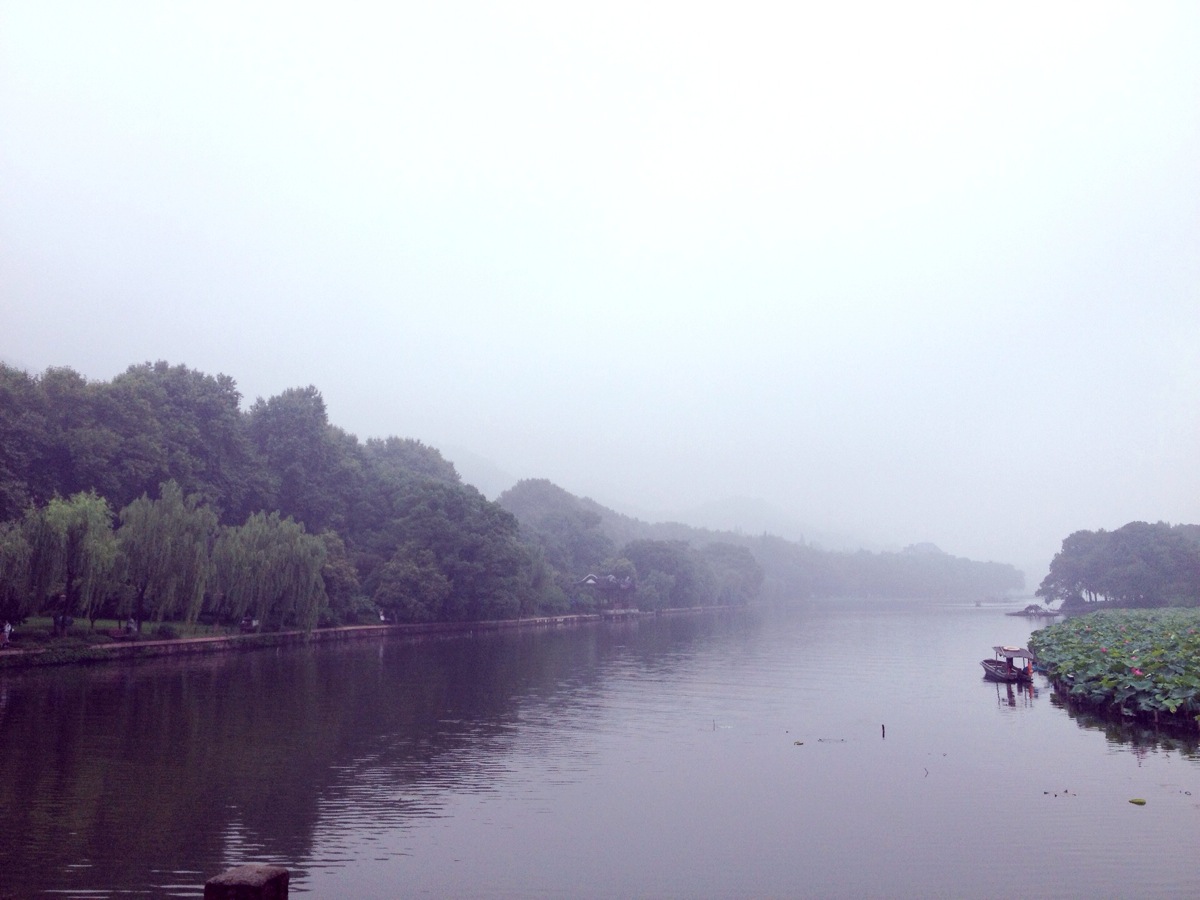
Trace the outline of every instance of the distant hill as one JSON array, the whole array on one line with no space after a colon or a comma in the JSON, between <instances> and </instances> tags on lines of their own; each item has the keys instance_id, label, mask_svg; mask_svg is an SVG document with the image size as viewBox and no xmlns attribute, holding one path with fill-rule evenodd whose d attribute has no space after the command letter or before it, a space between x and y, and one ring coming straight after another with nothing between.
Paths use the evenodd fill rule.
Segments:
<instances>
[{"instance_id":1,"label":"distant hill","mask_svg":"<svg viewBox=\"0 0 1200 900\"><path fill-rule=\"evenodd\" d=\"M464 483L471 485L486 497L493 500L517 482L517 477L506 471L491 460L464 448L453 446L439 448L444 456L453 462Z\"/></svg>"},{"instance_id":2,"label":"distant hill","mask_svg":"<svg viewBox=\"0 0 1200 900\"><path fill-rule=\"evenodd\" d=\"M658 517L683 522L701 528L750 534L769 534L824 549L838 551L876 550L880 548L864 538L830 531L799 520L793 515L764 500L748 497L732 497L705 503Z\"/></svg>"},{"instance_id":3,"label":"distant hill","mask_svg":"<svg viewBox=\"0 0 1200 900\"><path fill-rule=\"evenodd\" d=\"M932 544L918 544L899 552L834 552L771 534L750 535L740 531L699 528L676 522L647 522L615 512L590 499L577 497L546 480L525 480L500 495L497 502L516 517L528 539L540 544L552 564L571 567L577 578L586 573L581 569L602 564L594 553L603 550L617 554L605 561L611 565L626 547L641 541L681 544L700 550L716 545L746 548L764 572L762 594L775 599L851 596L862 597L926 597L950 599L982 599L1022 590L1025 576L1011 565L969 560L944 553Z\"/></svg>"}]
</instances>

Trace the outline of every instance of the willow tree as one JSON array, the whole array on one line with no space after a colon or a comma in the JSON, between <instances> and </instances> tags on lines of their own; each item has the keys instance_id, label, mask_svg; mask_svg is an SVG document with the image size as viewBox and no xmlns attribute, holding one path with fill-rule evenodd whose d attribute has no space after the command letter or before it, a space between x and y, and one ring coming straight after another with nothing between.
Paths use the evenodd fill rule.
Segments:
<instances>
[{"instance_id":1,"label":"willow tree","mask_svg":"<svg viewBox=\"0 0 1200 900\"><path fill-rule=\"evenodd\" d=\"M201 608L209 573L209 543L217 528L217 516L210 508L201 506L197 494L184 497L178 484L172 479L161 486L159 499L153 500L144 494L120 511L121 526L116 535L122 573L128 589L122 599L121 614L132 612L140 632L143 621L150 616L161 622L164 618L180 616L189 623L194 621Z\"/></svg>"},{"instance_id":2,"label":"willow tree","mask_svg":"<svg viewBox=\"0 0 1200 900\"><path fill-rule=\"evenodd\" d=\"M58 535L47 521L45 507L30 506L26 510L20 526L22 537L28 549L25 571L25 592L34 613L49 608L53 598L57 598L61 590L62 546Z\"/></svg>"},{"instance_id":3,"label":"willow tree","mask_svg":"<svg viewBox=\"0 0 1200 900\"><path fill-rule=\"evenodd\" d=\"M57 582L62 586L55 611L64 615L90 615L102 604L112 585L111 581L116 555L116 543L112 527L112 514L108 502L93 491L76 493L66 500L59 497L53 497L44 510L45 535L57 546L57 554L46 553L42 561L45 566L55 566L54 578L49 578L45 572L39 574L42 583Z\"/></svg>"},{"instance_id":4,"label":"willow tree","mask_svg":"<svg viewBox=\"0 0 1200 900\"><path fill-rule=\"evenodd\" d=\"M0 618L11 622L19 621L34 611L33 594L29 589L30 575L31 546L19 521L0 523Z\"/></svg>"},{"instance_id":5,"label":"willow tree","mask_svg":"<svg viewBox=\"0 0 1200 900\"><path fill-rule=\"evenodd\" d=\"M260 512L252 515L243 526L222 528L213 550L214 581L220 598L219 609L234 619L248 614L270 627L296 626L310 632L328 601L321 572L326 556L325 544L318 536L307 534L303 525L289 517L282 519L277 511L267 514Z\"/></svg>"}]
</instances>

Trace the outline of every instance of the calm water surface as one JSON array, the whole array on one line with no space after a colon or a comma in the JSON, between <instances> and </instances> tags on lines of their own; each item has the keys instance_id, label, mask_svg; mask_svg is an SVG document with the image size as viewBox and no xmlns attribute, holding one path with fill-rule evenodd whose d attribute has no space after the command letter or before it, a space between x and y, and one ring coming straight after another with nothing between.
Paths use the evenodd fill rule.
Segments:
<instances>
[{"instance_id":1,"label":"calm water surface","mask_svg":"<svg viewBox=\"0 0 1200 900\"><path fill-rule=\"evenodd\" d=\"M1026 643L1030 623L971 605L824 602L797 607L554 631L478 635L418 643L400 639L2 676L0 690L0 896L200 896L204 880L234 864L260 860L290 867L294 892L323 897L811 897L1200 896L1200 765L1194 745L1097 726L1056 707L1043 681L1020 693L985 682L978 662L994 643Z\"/></svg>"}]
</instances>

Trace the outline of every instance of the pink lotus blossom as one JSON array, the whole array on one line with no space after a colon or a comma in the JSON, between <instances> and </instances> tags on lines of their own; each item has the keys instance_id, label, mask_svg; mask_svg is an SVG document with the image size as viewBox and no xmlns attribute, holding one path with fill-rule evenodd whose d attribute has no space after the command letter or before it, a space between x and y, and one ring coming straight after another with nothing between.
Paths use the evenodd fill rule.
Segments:
<instances>
[{"instance_id":1,"label":"pink lotus blossom","mask_svg":"<svg viewBox=\"0 0 1200 900\"><path fill-rule=\"evenodd\" d=\"M1133 671L1133 674L1139 676L1143 676L1145 673L1141 670L1140 669L1135 667L1132 671Z\"/></svg>"}]
</instances>

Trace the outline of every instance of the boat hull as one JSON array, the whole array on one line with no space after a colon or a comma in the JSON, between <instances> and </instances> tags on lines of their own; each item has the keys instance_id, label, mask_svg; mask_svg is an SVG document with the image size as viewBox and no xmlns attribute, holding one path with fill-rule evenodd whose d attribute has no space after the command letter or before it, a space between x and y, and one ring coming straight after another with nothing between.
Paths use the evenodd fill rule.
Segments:
<instances>
[{"instance_id":1,"label":"boat hull","mask_svg":"<svg viewBox=\"0 0 1200 900\"><path fill-rule=\"evenodd\" d=\"M1015 683L1032 680L1031 674L1021 668L1011 667L1005 662L992 659L985 659L980 661L985 673L985 677L991 680L1003 683Z\"/></svg>"}]
</instances>

